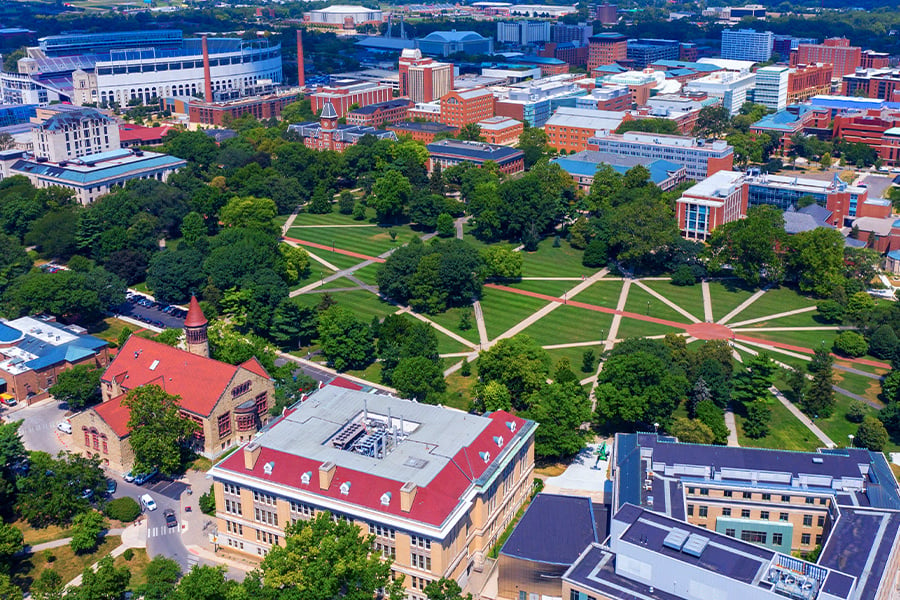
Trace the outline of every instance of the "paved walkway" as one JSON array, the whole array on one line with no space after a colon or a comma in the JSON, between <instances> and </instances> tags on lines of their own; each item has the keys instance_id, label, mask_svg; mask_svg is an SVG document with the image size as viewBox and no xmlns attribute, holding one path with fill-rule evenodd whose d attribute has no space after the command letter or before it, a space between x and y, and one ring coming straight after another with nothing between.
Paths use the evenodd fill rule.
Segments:
<instances>
[{"instance_id":1,"label":"paved walkway","mask_svg":"<svg viewBox=\"0 0 900 600\"><path fill-rule=\"evenodd\" d=\"M768 288L763 288L755 293L718 321L721 324L726 324L729 320L737 315L741 312L748 306L755 302L760 297L765 294Z\"/></svg>"},{"instance_id":2,"label":"paved walkway","mask_svg":"<svg viewBox=\"0 0 900 600\"><path fill-rule=\"evenodd\" d=\"M872 379L883 380L885 375L880 375L857 369L836 363L833 366L833 368Z\"/></svg>"},{"instance_id":3,"label":"paved walkway","mask_svg":"<svg viewBox=\"0 0 900 600\"><path fill-rule=\"evenodd\" d=\"M837 446L821 429L798 408L783 395L775 386L769 388L773 395L799 420L828 448L833 448Z\"/></svg>"},{"instance_id":4,"label":"paved walkway","mask_svg":"<svg viewBox=\"0 0 900 600\"><path fill-rule=\"evenodd\" d=\"M880 410L884 406L865 397L851 392L847 390L836 385L833 385L832 387L834 391L850 398L864 403L872 407Z\"/></svg>"},{"instance_id":5,"label":"paved walkway","mask_svg":"<svg viewBox=\"0 0 900 600\"><path fill-rule=\"evenodd\" d=\"M322 225L306 225L292 226L285 229L285 233L289 228L306 229L317 229L326 228L330 229L335 228L364 228L377 227L380 225L368 223L362 223L360 224L344 224Z\"/></svg>"},{"instance_id":6,"label":"paved walkway","mask_svg":"<svg viewBox=\"0 0 900 600\"><path fill-rule=\"evenodd\" d=\"M385 259L371 256L347 250L318 243L288 237L284 237L284 241L293 242L300 245L328 251L362 260L367 260L381 263L385 262Z\"/></svg>"},{"instance_id":7,"label":"paved walkway","mask_svg":"<svg viewBox=\"0 0 900 600\"><path fill-rule=\"evenodd\" d=\"M704 279L701 282L701 288L703 300L704 316L704 320L708 322L713 322L714 318L712 310L711 295L708 280Z\"/></svg>"},{"instance_id":8,"label":"paved walkway","mask_svg":"<svg viewBox=\"0 0 900 600\"><path fill-rule=\"evenodd\" d=\"M635 280L635 284L639 287L677 312L681 314L693 323L698 323L701 321L690 313L661 294L646 285L639 280Z\"/></svg>"},{"instance_id":9,"label":"paved walkway","mask_svg":"<svg viewBox=\"0 0 900 600\"><path fill-rule=\"evenodd\" d=\"M759 322L762 322L784 317L800 314L817 310L816 305L811 307L808 307L784 312L751 319L732 324L730 327L735 328L741 327Z\"/></svg>"},{"instance_id":10,"label":"paved walkway","mask_svg":"<svg viewBox=\"0 0 900 600\"><path fill-rule=\"evenodd\" d=\"M487 332L482 307L480 301L475 301L473 304L474 316L476 321L476 325L479 336L480 344L485 348L489 342L489 338Z\"/></svg>"},{"instance_id":11,"label":"paved walkway","mask_svg":"<svg viewBox=\"0 0 900 600\"><path fill-rule=\"evenodd\" d=\"M729 431L727 445L731 447L739 447L739 444L735 419L733 411L729 403L724 412L724 417L725 423Z\"/></svg>"}]
</instances>

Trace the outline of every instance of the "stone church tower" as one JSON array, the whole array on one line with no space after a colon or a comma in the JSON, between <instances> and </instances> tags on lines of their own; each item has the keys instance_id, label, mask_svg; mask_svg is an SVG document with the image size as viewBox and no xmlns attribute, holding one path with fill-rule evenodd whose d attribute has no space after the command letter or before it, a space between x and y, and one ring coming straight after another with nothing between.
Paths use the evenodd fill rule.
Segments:
<instances>
[{"instance_id":1,"label":"stone church tower","mask_svg":"<svg viewBox=\"0 0 900 600\"><path fill-rule=\"evenodd\" d=\"M208 322L203 313L195 296L192 296L190 302L188 313L185 319L184 326L186 338L187 351L203 357L209 357L209 348L207 330Z\"/></svg>"}]
</instances>

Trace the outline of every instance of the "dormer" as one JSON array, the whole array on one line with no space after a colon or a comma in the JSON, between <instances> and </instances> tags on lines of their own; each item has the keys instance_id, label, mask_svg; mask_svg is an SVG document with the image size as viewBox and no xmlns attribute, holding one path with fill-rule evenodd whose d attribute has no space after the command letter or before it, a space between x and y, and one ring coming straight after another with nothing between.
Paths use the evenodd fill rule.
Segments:
<instances>
[{"instance_id":1,"label":"dormer","mask_svg":"<svg viewBox=\"0 0 900 600\"><path fill-rule=\"evenodd\" d=\"M382 506L389 506L392 496L391 492L386 492L380 497L380 502Z\"/></svg>"},{"instance_id":2,"label":"dormer","mask_svg":"<svg viewBox=\"0 0 900 600\"><path fill-rule=\"evenodd\" d=\"M504 439L502 436L494 436L493 439L499 449L503 447Z\"/></svg>"},{"instance_id":3,"label":"dormer","mask_svg":"<svg viewBox=\"0 0 900 600\"><path fill-rule=\"evenodd\" d=\"M269 461L264 464L263 470L265 475L272 475L275 464L274 461Z\"/></svg>"},{"instance_id":4,"label":"dormer","mask_svg":"<svg viewBox=\"0 0 900 600\"><path fill-rule=\"evenodd\" d=\"M479 454L481 458L486 464L490 462L491 457L490 453L486 451L479 452Z\"/></svg>"},{"instance_id":5,"label":"dormer","mask_svg":"<svg viewBox=\"0 0 900 600\"><path fill-rule=\"evenodd\" d=\"M304 472L301 476L301 484L304 485L309 485L311 480L312 472L310 471L306 471L308 472Z\"/></svg>"},{"instance_id":6,"label":"dormer","mask_svg":"<svg viewBox=\"0 0 900 600\"><path fill-rule=\"evenodd\" d=\"M351 486L351 482L349 481L344 481L340 486L340 493L345 496L349 494Z\"/></svg>"}]
</instances>

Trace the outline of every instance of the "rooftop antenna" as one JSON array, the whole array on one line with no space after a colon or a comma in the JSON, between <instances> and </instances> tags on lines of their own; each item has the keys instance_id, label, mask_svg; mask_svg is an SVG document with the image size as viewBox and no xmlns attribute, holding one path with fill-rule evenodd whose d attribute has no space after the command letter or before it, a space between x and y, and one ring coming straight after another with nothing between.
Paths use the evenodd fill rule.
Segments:
<instances>
[{"instance_id":1,"label":"rooftop antenna","mask_svg":"<svg viewBox=\"0 0 900 600\"><path fill-rule=\"evenodd\" d=\"M388 407L388 420L387 424L388 430L388 436L392 436L391 443L392 448L396 443L396 437L392 422L391 409L392 408Z\"/></svg>"}]
</instances>

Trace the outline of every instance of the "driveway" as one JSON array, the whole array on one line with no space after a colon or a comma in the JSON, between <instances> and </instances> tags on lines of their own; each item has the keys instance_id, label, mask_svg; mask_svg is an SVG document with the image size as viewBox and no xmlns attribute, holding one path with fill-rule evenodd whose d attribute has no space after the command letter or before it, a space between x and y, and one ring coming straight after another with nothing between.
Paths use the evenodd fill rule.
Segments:
<instances>
[{"instance_id":1,"label":"driveway","mask_svg":"<svg viewBox=\"0 0 900 600\"><path fill-rule=\"evenodd\" d=\"M885 198L888 190L892 185L894 175L874 174L865 174L860 179L860 183L865 184L868 189L868 196L871 198Z\"/></svg>"},{"instance_id":2,"label":"driveway","mask_svg":"<svg viewBox=\"0 0 900 600\"><path fill-rule=\"evenodd\" d=\"M70 449L72 436L61 432L56 429L57 424L65 419L67 411L64 404L53 399L46 399L29 406L21 405L2 411L5 422L22 421L19 429L25 448L29 450L35 450L47 452L54 456L60 451Z\"/></svg>"},{"instance_id":3,"label":"driveway","mask_svg":"<svg viewBox=\"0 0 900 600\"><path fill-rule=\"evenodd\" d=\"M173 316L155 308L150 308L127 302L125 302L111 311L117 315L124 315L145 322L149 321L153 323L157 322L162 323L164 328L174 328L179 329L183 328L184 319Z\"/></svg>"}]
</instances>

